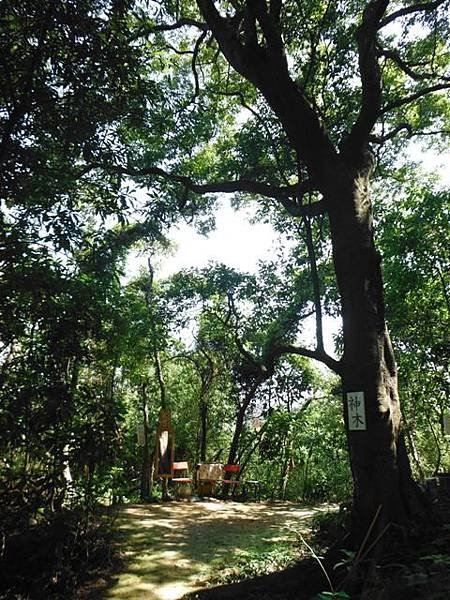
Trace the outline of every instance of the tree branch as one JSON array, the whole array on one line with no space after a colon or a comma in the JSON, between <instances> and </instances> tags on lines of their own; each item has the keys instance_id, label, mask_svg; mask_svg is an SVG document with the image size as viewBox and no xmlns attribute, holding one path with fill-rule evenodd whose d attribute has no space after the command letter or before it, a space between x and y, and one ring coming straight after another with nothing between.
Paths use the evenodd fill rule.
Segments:
<instances>
[{"instance_id":1,"label":"tree branch","mask_svg":"<svg viewBox=\"0 0 450 600\"><path fill-rule=\"evenodd\" d=\"M271 15L267 11L267 6L260 0L246 3L246 11L244 21L246 32L242 41L241 18L236 25L233 20L221 16L212 0L197 0L198 7L216 39L223 54L233 68L250 82L258 88L271 108L278 117L293 147L307 167L310 175L323 184L324 191L330 181L334 180L338 155L317 113L295 81L291 78L280 32L275 20L276 10L275 4ZM265 37L266 44L259 44L253 30L255 18L257 18Z\"/></svg>"},{"instance_id":2,"label":"tree branch","mask_svg":"<svg viewBox=\"0 0 450 600\"><path fill-rule=\"evenodd\" d=\"M133 177L140 177L153 176L183 185L185 189L197 194L222 193L248 193L274 199L282 204L291 215L297 217L305 216L313 217L322 214L326 211L326 205L324 201L320 201L300 206L294 199L299 187L306 191L315 190L308 180L299 184L294 184L286 186L278 186L250 180L221 181L201 184L195 182L189 177L168 172L158 167L147 167L140 169L125 166L107 165L100 163L90 163L80 170L80 177L95 169L101 169L105 171Z\"/></svg>"},{"instance_id":3,"label":"tree branch","mask_svg":"<svg viewBox=\"0 0 450 600\"><path fill-rule=\"evenodd\" d=\"M408 6L397 11L389 15L380 21L378 25L378 29L382 28L389 24L398 18L417 12L429 12L436 9L441 5L448 1L446 0L437 0L433 2L426 2Z\"/></svg>"},{"instance_id":4,"label":"tree branch","mask_svg":"<svg viewBox=\"0 0 450 600\"><path fill-rule=\"evenodd\" d=\"M253 0L253 6L256 17L264 34L268 47L275 51L282 52L282 40L279 26L279 22L275 20L273 12L269 13L267 7L266 0Z\"/></svg>"},{"instance_id":5,"label":"tree branch","mask_svg":"<svg viewBox=\"0 0 450 600\"><path fill-rule=\"evenodd\" d=\"M269 374L266 369L266 366L256 359L245 347L243 342L239 336L238 329L239 316L235 304L234 299L231 293L227 293L228 304L230 312L234 315L236 322L233 328L234 330L234 339L239 352L246 359L247 363L252 369L255 375L259 378L266 378Z\"/></svg>"},{"instance_id":6,"label":"tree branch","mask_svg":"<svg viewBox=\"0 0 450 600\"><path fill-rule=\"evenodd\" d=\"M200 89L198 73L196 67L196 62L201 45L206 37L207 33L207 30L204 30L196 41L194 48L191 65L194 78L195 85L194 94L194 99L199 95Z\"/></svg>"},{"instance_id":7,"label":"tree branch","mask_svg":"<svg viewBox=\"0 0 450 600\"><path fill-rule=\"evenodd\" d=\"M145 167L140 169L126 166L107 165L100 163L91 163L82 169L80 174L83 175L94 169L100 169L111 172L136 177L140 177L153 176L178 183L184 186L188 190L198 194L219 193L226 193L245 192L270 198L280 200L295 194L296 188L296 184L285 186L278 186L250 180L221 181L202 184L195 182L189 177L168 172L159 167Z\"/></svg>"},{"instance_id":8,"label":"tree branch","mask_svg":"<svg viewBox=\"0 0 450 600\"><path fill-rule=\"evenodd\" d=\"M288 197L277 199L280 203L291 216L296 217L314 217L322 215L326 213L328 208L327 202L323 199L315 202L301 205L296 201Z\"/></svg>"},{"instance_id":9,"label":"tree branch","mask_svg":"<svg viewBox=\"0 0 450 600\"><path fill-rule=\"evenodd\" d=\"M362 102L359 114L353 126L344 148L344 153L349 153L351 157L359 156L378 117L381 104L381 75L377 55L376 36L379 23L389 3L389 0L371 0L364 10L361 23L357 29L356 34L359 58L359 67L362 89Z\"/></svg>"},{"instance_id":10,"label":"tree branch","mask_svg":"<svg viewBox=\"0 0 450 600\"><path fill-rule=\"evenodd\" d=\"M393 129L387 133L381 136L371 135L369 136L369 140L371 143L382 144L387 141L395 137L399 133L403 130L407 131L409 137L413 136L413 130L411 124L404 122L406 123L401 123Z\"/></svg>"},{"instance_id":11,"label":"tree branch","mask_svg":"<svg viewBox=\"0 0 450 600\"><path fill-rule=\"evenodd\" d=\"M208 28L206 24L197 20L188 18L182 18L172 24L163 24L157 25L141 24L131 37L129 41L134 41L141 37L149 35L153 33L160 32L173 31L188 26L194 27L204 32L207 32Z\"/></svg>"},{"instance_id":12,"label":"tree branch","mask_svg":"<svg viewBox=\"0 0 450 600\"><path fill-rule=\"evenodd\" d=\"M320 283L317 265L316 256L313 239L311 225L307 216L303 220L305 228L306 238L306 244L310 266L311 277L313 289L316 326L316 343L318 351L324 352L323 329L321 300L320 287Z\"/></svg>"},{"instance_id":13,"label":"tree branch","mask_svg":"<svg viewBox=\"0 0 450 600\"><path fill-rule=\"evenodd\" d=\"M434 78L440 79L443 81L450 81L450 77L442 76L435 73L417 73L413 70L412 65L410 65L405 61L402 58L396 51L383 49L379 47L378 50L378 54L388 59L393 61L400 69L412 79L416 81L422 81L426 79L430 79Z\"/></svg>"},{"instance_id":14,"label":"tree branch","mask_svg":"<svg viewBox=\"0 0 450 600\"><path fill-rule=\"evenodd\" d=\"M272 350L272 356L274 360L285 354L294 354L316 360L324 364L338 375L340 375L342 370L340 361L335 360L324 351L319 349L314 350L287 344L285 345L277 345Z\"/></svg>"},{"instance_id":15,"label":"tree branch","mask_svg":"<svg viewBox=\"0 0 450 600\"><path fill-rule=\"evenodd\" d=\"M380 115L384 114L395 108L399 108L429 94L446 89L450 89L450 82L445 84L439 84L422 89L411 95L400 99L384 106L380 111Z\"/></svg>"},{"instance_id":16,"label":"tree branch","mask_svg":"<svg viewBox=\"0 0 450 600\"><path fill-rule=\"evenodd\" d=\"M142 177L153 176L180 184L188 191L198 194L232 194L241 192L273 199L280 203L292 217L316 217L327 212L327 205L324 199L307 204L300 204L295 199L301 189L303 193L317 191L309 179L300 183L283 186L278 186L247 179L238 179L234 181L218 181L210 183L197 183L184 175L176 175L158 167L146 167L139 169L131 167L112 165L107 165L100 163L91 163L80 169L80 177L95 169L99 169L132 177Z\"/></svg>"}]
</instances>

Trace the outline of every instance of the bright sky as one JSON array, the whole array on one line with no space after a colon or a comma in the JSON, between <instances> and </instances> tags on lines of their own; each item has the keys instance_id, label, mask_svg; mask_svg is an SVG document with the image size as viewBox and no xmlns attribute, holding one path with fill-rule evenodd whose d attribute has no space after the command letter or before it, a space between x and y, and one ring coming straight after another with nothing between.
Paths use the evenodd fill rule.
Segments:
<instances>
[{"instance_id":1,"label":"bright sky","mask_svg":"<svg viewBox=\"0 0 450 600\"><path fill-rule=\"evenodd\" d=\"M176 245L174 252L170 255L154 261L158 278L164 279L184 268L194 267L199 268L207 266L209 262L219 262L243 272L255 272L259 262L269 259L277 245L288 243L272 229L269 224L250 223L253 213L252 208L234 210L227 199L223 197L216 214L217 227L207 237L197 234L192 226L185 224L173 229L169 237ZM337 319L324 316L324 340L326 349L334 356L333 336L338 333L340 324ZM127 279L136 275L141 267L145 268L147 259L145 253L135 251L130 254L126 267ZM311 317L306 320L304 332L298 341L310 347L315 345L315 320Z\"/></svg>"},{"instance_id":2,"label":"bright sky","mask_svg":"<svg viewBox=\"0 0 450 600\"><path fill-rule=\"evenodd\" d=\"M171 236L177 245L177 252L172 256L167 258L161 265L159 276L165 277L185 267L204 267L211 261L220 262L244 272L252 272L256 270L258 261L268 259L273 249L279 242L279 237L269 224L255 223L250 223L252 212L251 208L237 212L230 206L230 202L225 198L220 202L220 206L216 213L217 228L206 237L195 233L192 227L185 225L178 227Z\"/></svg>"},{"instance_id":3,"label":"bright sky","mask_svg":"<svg viewBox=\"0 0 450 600\"><path fill-rule=\"evenodd\" d=\"M176 246L173 254L161 258L155 265L158 278L163 279L184 268L194 267L198 268L205 267L210 262L219 262L244 272L255 272L259 262L269 258L278 244L285 243L269 224L249 223L253 213L251 207L234 211L226 197L221 200L216 215L216 229L206 237L196 233L194 228L186 224L173 228L169 236ZM447 154L437 156L430 152L421 152L417 149L412 153L415 159L420 156L424 169L441 173L443 183L450 186L450 158ZM330 317L324 317L324 339L326 348L330 354L334 354L333 336L339 332L340 321ZM130 254L126 269L127 279L134 277L141 267L146 267L146 257L144 253L135 251ZM310 318L300 342L310 347L314 345L314 319Z\"/></svg>"},{"instance_id":4,"label":"bright sky","mask_svg":"<svg viewBox=\"0 0 450 600\"><path fill-rule=\"evenodd\" d=\"M279 241L278 236L269 224L250 223L252 212L251 208L241 209L237 212L231 208L229 200L223 198L216 212L216 229L206 236L198 234L193 227L187 224L182 224L172 229L169 236L175 246L172 253L155 261L155 265L158 278L163 279L182 269L191 267L200 268L205 267L210 262L220 262L244 272L252 272L256 270L258 261L268 259L273 249ZM144 252L133 251L129 256L126 269L127 279L136 275L140 268L146 266L146 257Z\"/></svg>"}]
</instances>

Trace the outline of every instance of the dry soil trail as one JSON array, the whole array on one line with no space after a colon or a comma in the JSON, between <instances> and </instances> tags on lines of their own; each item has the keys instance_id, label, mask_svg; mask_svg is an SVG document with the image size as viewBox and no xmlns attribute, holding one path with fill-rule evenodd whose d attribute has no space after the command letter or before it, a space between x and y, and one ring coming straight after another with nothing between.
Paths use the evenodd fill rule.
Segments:
<instances>
[{"instance_id":1,"label":"dry soil trail","mask_svg":"<svg viewBox=\"0 0 450 600\"><path fill-rule=\"evenodd\" d=\"M125 560L123 572L113 578L112 584L102 598L118 600L175 600L194 590L204 588L208 577L220 561L225 558L230 559L243 552L282 540L288 541L295 536L294 529L301 529L301 523L307 528L310 517L322 509L306 507L291 503L245 503L214 501L196 502L172 502L160 505L128 505L123 507L119 519L119 545Z\"/></svg>"}]
</instances>

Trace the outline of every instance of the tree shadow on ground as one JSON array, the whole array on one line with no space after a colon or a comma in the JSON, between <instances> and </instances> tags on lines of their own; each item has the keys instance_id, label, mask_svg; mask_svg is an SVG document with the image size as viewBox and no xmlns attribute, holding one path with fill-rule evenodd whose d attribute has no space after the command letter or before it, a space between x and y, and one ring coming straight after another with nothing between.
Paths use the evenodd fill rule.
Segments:
<instances>
[{"instance_id":1,"label":"tree shadow on ground","mask_svg":"<svg viewBox=\"0 0 450 600\"><path fill-rule=\"evenodd\" d=\"M294 536L293 529L303 521L307 528L307 520L321 509L304 507L291 503L239 503L231 501L207 501L203 502L172 502L164 504L130 505L123 507L118 524L117 544L122 554L122 566L119 572L91 587L89 592L79 598L174 600L206 586L212 568L219 563L227 562L246 551L257 551L273 542L290 541Z\"/></svg>"}]
</instances>

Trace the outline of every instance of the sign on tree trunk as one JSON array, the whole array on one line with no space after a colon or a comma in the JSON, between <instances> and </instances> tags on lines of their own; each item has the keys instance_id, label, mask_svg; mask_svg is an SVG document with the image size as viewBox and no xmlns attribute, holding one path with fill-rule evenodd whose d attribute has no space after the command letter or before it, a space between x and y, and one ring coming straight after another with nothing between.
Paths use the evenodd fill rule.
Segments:
<instances>
[{"instance_id":1,"label":"sign on tree trunk","mask_svg":"<svg viewBox=\"0 0 450 600\"><path fill-rule=\"evenodd\" d=\"M145 444L145 437L144 424L138 424L137 429L137 442L139 446L144 446Z\"/></svg>"},{"instance_id":2,"label":"sign on tree trunk","mask_svg":"<svg viewBox=\"0 0 450 600\"><path fill-rule=\"evenodd\" d=\"M364 392L360 391L358 392L351 392L347 393L348 417L348 425L350 431L362 430L366 430L365 404L364 397Z\"/></svg>"}]
</instances>

